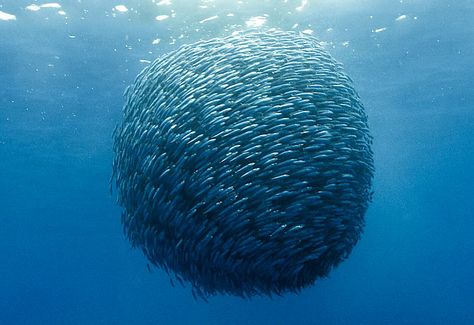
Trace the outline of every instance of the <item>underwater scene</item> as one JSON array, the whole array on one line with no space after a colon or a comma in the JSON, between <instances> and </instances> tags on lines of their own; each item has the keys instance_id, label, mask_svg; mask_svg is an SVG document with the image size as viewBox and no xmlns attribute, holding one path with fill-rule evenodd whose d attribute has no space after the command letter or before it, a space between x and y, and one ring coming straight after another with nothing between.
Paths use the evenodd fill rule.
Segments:
<instances>
[{"instance_id":1,"label":"underwater scene","mask_svg":"<svg viewBox=\"0 0 474 325\"><path fill-rule=\"evenodd\" d=\"M261 0L72 0L66 1L0 0L0 324L474 324L474 1L440 0Z\"/></svg>"}]
</instances>

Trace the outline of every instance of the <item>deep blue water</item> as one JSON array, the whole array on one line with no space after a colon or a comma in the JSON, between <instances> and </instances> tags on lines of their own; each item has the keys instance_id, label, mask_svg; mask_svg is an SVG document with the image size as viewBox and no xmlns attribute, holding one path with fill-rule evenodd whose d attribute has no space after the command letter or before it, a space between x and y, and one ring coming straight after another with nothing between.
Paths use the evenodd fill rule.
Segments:
<instances>
[{"instance_id":1,"label":"deep blue water","mask_svg":"<svg viewBox=\"0 0 474 325\"><path fill-rule=\"evenodd\" d=\"M474 1L411 0L395 1L311 0L300 10L301 1L173 1L171 5L158 6L151 1L60 1L61 8L26 8L32 2L20 0L0 1L0 70L0 324L474 324ZM188 288L172 287L166 274L161 271L148 272L145 259L140 251L131 249L122 232L119 208L108 190L112 156L112 130L120 120L124 89L147 63L139 60L150 60L183 44L210 37L226 35L243 26L252 17L265 15L267 26L285 29L312 30L334 56L346 66L365 104L374 141L375 168L374 199L366 216L365 233L349 258L323 280L300 294L274 298L255 298L247 302L239 298L216 296L207 303L194 300ZM127 5L128 13L111 9L118 4ZM168 19L157 21L156 15L170 15ZM216 19L200 23L204 19L216 15ZM158 37L160 44L151 44Z\"/></svg>"}]
</instances>

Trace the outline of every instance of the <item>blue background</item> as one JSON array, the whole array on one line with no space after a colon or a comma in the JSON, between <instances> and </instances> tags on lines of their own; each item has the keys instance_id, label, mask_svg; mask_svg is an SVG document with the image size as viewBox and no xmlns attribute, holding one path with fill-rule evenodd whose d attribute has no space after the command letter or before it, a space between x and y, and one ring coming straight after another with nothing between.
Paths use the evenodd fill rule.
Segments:
<instances>
[{"instance_id":1,"label":"blue background","mask_svg":"<svg viewBox=\"0 0 474 325\"><path fill-rule=\"evenodd\" d=\"M62 9L42 8L38 11L27 10L28 1L0 1L0 10L15 15L17 20L0 21L0 324L474 324L474 1L452 1L312 0L300 11L295 9L301 1L173 1L169 6L158 6L151 1L61 1ZM375 166L374 199L366 216L365 233L349 258L323 280L300 294L274 298L257 298L247 301L238 298L217 296L208 303L193 300L189 288L172 287L166 274L158 269L148 273L142 252L132 250L122 234L120 212L108 190L112 156L112 129L120 120L124 89L148 61L187 42L227 34L242 27L250 17L265 15L267 26L300 30L311 29L333 55L346 66L365 104L374 140ZM125 4L130 10L122 14L112 8L118 4ZM154 17L163 14L171 15L169 19L157 22ZM215 14L220 17L204 23L198 22ZM151 44L156 37L162 39L159 44Z\"/></svg>"}]
</instances>

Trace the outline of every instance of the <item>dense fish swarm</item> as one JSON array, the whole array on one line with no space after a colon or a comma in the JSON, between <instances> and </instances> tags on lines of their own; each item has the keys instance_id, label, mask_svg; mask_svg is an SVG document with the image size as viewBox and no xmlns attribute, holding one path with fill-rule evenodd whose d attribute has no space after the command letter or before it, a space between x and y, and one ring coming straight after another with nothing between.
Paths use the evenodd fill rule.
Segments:
<instances>
[{"instance_id":1,"label":"dense fish swarm","mask_svg":"<svg viewBox=\"0 0 474 325\"><path fill-rule=\"evenodd\" d=\"M370 136L364 109L350 79L344 72L341 65L332 58L313 37L299 33L270 30L266 31L249 31L184 46L159 58L141 72L133 84L127 90L122 122L114 133L114 175L119 202L123 208L122 220L125 233L134 247L139 247L153 264L171 272L180 281L191 282L194 294L205 297L218 292L247 297L257 294L271 295L300 290L328 274L331 269L347 257L360 237L364 222L364 215L370 200L373 165Z\"/></svg>"}]
</instances>

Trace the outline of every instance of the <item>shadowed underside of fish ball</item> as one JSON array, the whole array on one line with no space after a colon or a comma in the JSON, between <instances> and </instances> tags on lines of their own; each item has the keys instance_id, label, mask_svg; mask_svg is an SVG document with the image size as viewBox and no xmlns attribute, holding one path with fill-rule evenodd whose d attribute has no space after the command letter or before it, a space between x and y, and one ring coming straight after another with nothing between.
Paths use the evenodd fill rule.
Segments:
<instances>
[{"instance_id":1,"label":"shadowed underside of fish ball","mask_svg":"<svg viewBox=\"0 0 474 325\"><path fill-rule=\"evenodd\" d=\"M368 204L373 171L371 141L364 109L350 79L339 65L312 36L278 30L256 31L251 30L227 37L208 40L184 46L159 58L141 72L133 84L127 89L122 121L114 133L114 176L119 202L123 208L122 221L126 235L134 247L139 247L153 264L173 273L177 278L191 283L194 292L204 297L218 293L223 293L247 297L258 294L268 295L296 292L328 274L332 268L346 258L360 237Z\"/></svg>"}]
</instances>

